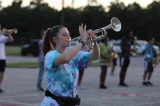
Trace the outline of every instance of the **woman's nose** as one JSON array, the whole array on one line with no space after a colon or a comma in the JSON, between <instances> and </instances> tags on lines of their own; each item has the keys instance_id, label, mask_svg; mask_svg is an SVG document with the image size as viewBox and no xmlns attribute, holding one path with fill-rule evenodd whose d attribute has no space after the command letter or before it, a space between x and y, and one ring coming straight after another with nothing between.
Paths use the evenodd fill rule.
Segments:
<instances>
[{"instance_id":1,"label":"woman's nose","mask_svg":"<svg viewBox=\"0 0 160 106\"><path fill-rule=\"evenodd\" d=\"M69 39L71 39L71 36L69 35L66 37Z\"/></svg>"}]
</instances>

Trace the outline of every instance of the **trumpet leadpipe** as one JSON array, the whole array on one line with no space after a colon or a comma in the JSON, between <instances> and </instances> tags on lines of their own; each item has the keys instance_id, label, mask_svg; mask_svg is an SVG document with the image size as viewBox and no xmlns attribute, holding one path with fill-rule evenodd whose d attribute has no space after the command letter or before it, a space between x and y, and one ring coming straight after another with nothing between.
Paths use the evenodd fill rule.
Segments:
<instances>
[{"instance_id":1,"label":"trumpet leadpipe","mask_svg":"<svg viewBox=\"0 0 160 106\"><path fill-rule=\"evenodd\" d=\"M86 44L87 43L100 41L106 37L108 35L99 35L101 36L97 36L95 39L87 40Z\"/></svg>"},{"instance_id":2,"label":"trumpet leadpipe","mask_svg":"<svg viewBox=\"0 0 160 106\"><path fill-rule=\"evenodd\" d=\"M101 36L97 36L95 39L89 38L85 44L87 45L94 42L100 41L106 37L106 35L99 35ZM73 41L71 41L71 45L75 45L79 42L75 40Z\"/></svg>"}]
</instances>

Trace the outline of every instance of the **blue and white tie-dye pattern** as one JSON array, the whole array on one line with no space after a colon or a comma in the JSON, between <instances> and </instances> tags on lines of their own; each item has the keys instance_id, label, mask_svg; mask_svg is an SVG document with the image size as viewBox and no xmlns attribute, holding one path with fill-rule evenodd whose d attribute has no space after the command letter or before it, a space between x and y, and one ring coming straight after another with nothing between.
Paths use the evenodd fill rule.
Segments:
<instances>
[{"instance_id":1,"label":"blue and white tie-dye pattern","mask_svg":"<svg viewBox=\"0 0 160 106\"><path fill-rule=\"evenodd\" d=\"M45 57L45 69L47 73L48 90L55 95L60 96L64 96L75 97L77 93L77 81L79 73L78 67L81 67L86 68L87 66L88 61L90 56L90 54L89 52L85 52L81 51L78 53L77 54L72 60L67 63L59 65L58 66L54 65L54 62L55 58L59 56L60 54L57 50L53 50L53 51L48 52ZM41 106L53 106L55 105L49 105L54 103L50 103L51 101L52 100L47 100L47 98L45 98L42 103ZM56 104L55 106L57 106Z\"/></svg>"}]
</instances>

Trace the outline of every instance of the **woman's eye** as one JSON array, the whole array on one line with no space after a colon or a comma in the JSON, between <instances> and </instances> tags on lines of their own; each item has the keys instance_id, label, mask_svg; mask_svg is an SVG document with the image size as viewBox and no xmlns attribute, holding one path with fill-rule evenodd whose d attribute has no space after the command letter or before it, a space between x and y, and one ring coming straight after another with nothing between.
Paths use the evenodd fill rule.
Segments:
<instances>
[{"instance_id":1,"label":"woman's eye","mask_svg":"<svg viewBox=\"0 0 160 106\"><path fill-rule=\"evenodd\" d=\"M71 36L68 34L64 34L61 36Z\"/></svg>"},{"instance_id":2,"label":"woman's eye","mask_svg":"<svg viewBox=\"0 0 160 106\"><path fill-rule=\"evenodd\" d=\"M67 36L67 34L63 34L63 36Z\"/></svg>"}]
</instances>

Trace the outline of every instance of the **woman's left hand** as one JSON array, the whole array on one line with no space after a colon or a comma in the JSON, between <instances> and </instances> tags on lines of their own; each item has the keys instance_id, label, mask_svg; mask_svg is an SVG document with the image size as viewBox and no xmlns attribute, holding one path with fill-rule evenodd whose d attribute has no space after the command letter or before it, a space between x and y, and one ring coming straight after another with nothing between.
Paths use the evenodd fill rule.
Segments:
<instances>
[{"instance_id":1,"label":"woman's left hand","mask_svg":"<svg viewBox=\"0 0 160 106\"><path fill-rule=\"evenodd\" d=\"M89 30L87 31L88 35L88 39L91 39L92 42L96 42L96 35L92 30Z\"/></svg>"}]
</instances>

